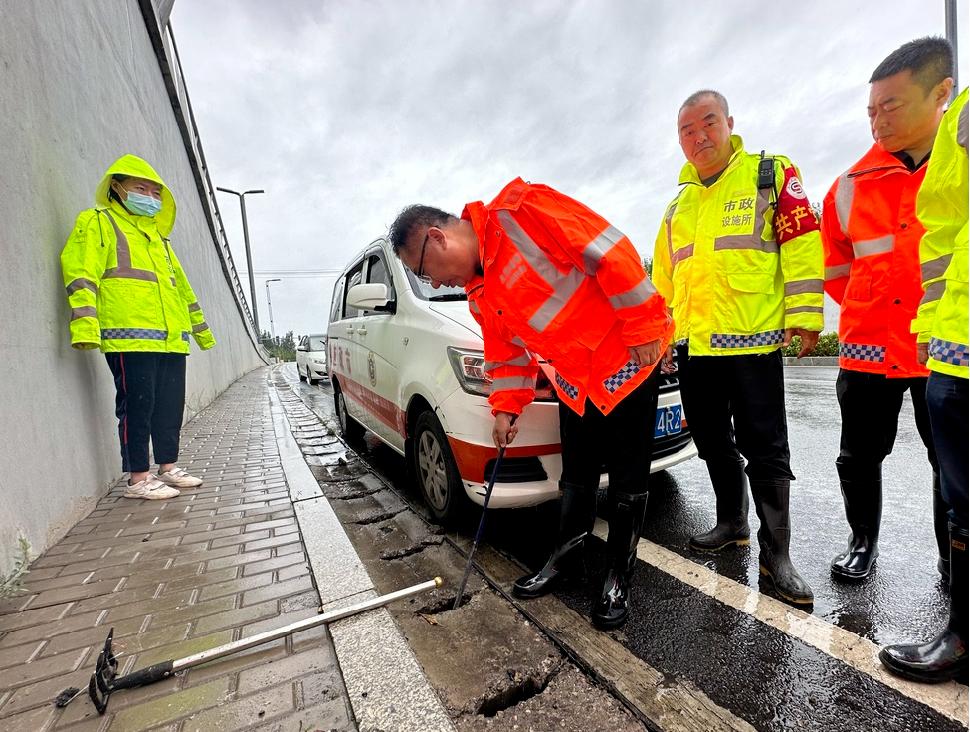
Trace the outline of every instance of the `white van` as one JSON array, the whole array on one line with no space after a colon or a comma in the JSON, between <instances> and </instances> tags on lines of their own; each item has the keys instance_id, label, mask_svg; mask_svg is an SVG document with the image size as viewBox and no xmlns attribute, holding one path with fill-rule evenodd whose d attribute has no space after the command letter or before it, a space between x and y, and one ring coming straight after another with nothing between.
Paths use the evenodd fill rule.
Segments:
<instances>
[{"instance_id":1,"label":"white van","mask_svg":"<svg viewBox=\"0 0 970 732\"><path fill-rule=\"evenodd\" d=\"M327 357L327 336L323 334L302 336L296 348L296 366L299 379L313 385L328 376Z\"/></svg>"},{"instance_id":2,"label":"white van","mask_svg":"<svg viewBox=\"0 0 970 732\"><path fill-rule=\"evenodd\" d=\"M329 365L337 416L344 436L353 440L368 430L405 457L434 516L444 522L458 513L466 497L481 505L496 454L491 434L493 420L487 398L490 385L484 374L483 341L480 328L469 311L464 289L443 287L434 289L420 281L399 262L387 240L378 238L354 258L335 286L328 331ZM494 508L526 507L557 498L561 463L557 396L549 380L552 368L541 363L534 402L526 408L517 423L519 428L515 442L506 451L489 504ZM664 469L697 455L683 413L676 376L667 376L662 383L658 405L652 473Z\"/></svg>"}]
</instances>

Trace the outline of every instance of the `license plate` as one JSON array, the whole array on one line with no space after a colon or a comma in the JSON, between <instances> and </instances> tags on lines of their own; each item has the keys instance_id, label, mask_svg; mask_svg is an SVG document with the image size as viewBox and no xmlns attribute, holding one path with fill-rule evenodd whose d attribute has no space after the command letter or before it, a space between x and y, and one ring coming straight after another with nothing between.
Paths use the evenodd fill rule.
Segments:
<instances>
[{"instance_id":1,"label":"license plate","mask_svg":"<svg viewBox=\"0 0 970 732\"><path fill-rule=\"evenodd\" d=\"M673 406L658 408L655 429L655 438L674 435L682 432L682 405L678 404Z\"/></svg>"}]
</instances>

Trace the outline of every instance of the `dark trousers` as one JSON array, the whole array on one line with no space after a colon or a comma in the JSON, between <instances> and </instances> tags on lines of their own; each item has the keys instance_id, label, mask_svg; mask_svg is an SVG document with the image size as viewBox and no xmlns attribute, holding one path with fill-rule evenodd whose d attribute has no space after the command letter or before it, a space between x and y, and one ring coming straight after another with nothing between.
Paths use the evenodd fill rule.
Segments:
<instances>
[{"instance_id":1,"label":"dark trousers","mask_svg":"<svg viewBox=\"0 0 970 732\"><path fill-rule=\"evenodd\" d=\"M603 415L588 399L582 417L560 402L559 410L563 468L561 480L591 491L596 491L604 461L608 470L610 491L636 495L647 493L655 430L660 372L659 365L651 375L621 401L608 415Z\"/></svg>"},{"instance_id":2,"label":"dark trousers","mask_svg":"<svg viewBox=\"0 0 970 732\"><path fill-rule=\"evenodd\" d=\"M926 398L927 378L890 379L883 375L841 369L837 378L836 391L842 417L839 463L850 467L855 475L871 474L874 480L879 478L878 468L892 450L897 432L899 414L905 392L910 391L913 404L917 431L927 450L928 458L935 472L938 468Z\"/></svg>"},{"instance_id":3,"label":"dark trousers","mask_svg":"<svg viewBox=\"0 0 970 732\"><path fill-rule=\"evenodd\" d=\"M123 472L144 472L149 470L149 441L152 447L157 464L174 463L178 457L180 433L184 409L186 356L181 354L126 352L105 354L108 365L113 374L116 388L115 412L117 417Z\"/></svg>"},{"instance_id":4,"label":"dark trousers","mask_svg":"<svg viewBox=\"0 0 970 732\"><path fill-rule=\"evenodd\" d=\"M748 462L745 471L751 480L792 480L785 401L783 363L780 349L768 354L749 354L730 356L688 356L688 346L678 346L679 379L684 412L700 458L711 464L736 464L742 455Z\"/></svg>"},{"instance_id":5,"label":"dark trousers","mask_svg":"<svg viewBox=\"0 0 970 732\"><path fill-rule=\"evenodd\" d=\"M968 526L968 448L968 380L951 375L932 372L927 382L926 399L935 451L938 458L943 498L950 507L950 519L965 531Z\"/></svg>"}]
</instances>

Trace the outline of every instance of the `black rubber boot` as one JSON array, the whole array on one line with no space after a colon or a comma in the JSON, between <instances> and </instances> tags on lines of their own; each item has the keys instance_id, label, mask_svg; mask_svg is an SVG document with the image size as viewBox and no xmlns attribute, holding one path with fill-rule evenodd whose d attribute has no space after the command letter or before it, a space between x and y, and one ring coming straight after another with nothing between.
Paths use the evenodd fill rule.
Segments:
<instances>
[{"instance_id":1,"label":"black rubber boot","mask_svg":"<svg viewBox=\"0 0 970 732\"><path fill-rule=\"evenodd\" d=\"M582 550L586 538L592 530L596 509L596 487L589 488L560 480L560 518L556 545L547 561L539 572L521 577L513 584L512 594L520 598L533 598L542 596L551 591L559 578L570 568L582 560Z\"/></svg>"},{"instance_id":2,"label":"black rubber boot","mask_svg":"<svg viewBox=\"0 0 970 732\"><path fill-rule=\"evenodd\" d=\"M950 616L946 628L932 640L922 644L886 646L879 653L880 660L889 671L899 676L916 681L935 683L955 679L967 684L968 672L967 638L968 628L967 604L968 598L967 529L962 529L950 524L948 533L950 542Z\"/></svg>"},{"instance_id":3,"label":"black rubber boot","mask_svg":"<svg viewBox=\"0 0 970 732\"><path fill-rule=\"evenodd\" d=\"M749 545L750 531L747 518L748 510L748 490L744 470L744 460L720 462L708 461L707 466L716 498L716 510L717 522L715 527L707 532L691 537L689 541L690 548L700 552L715 553L731 546Z\"/></svg>"},{"instance_id":4,"label":"black rubber boot","mask_svg":"<svg viewBox=\"0 0 970 732\"><path fill-rule=\"evenodd\" d=\"M939 473L933 472L933 508L934 530L939 552L937 568L943 579L948 581L950 576L950 538L948 528L949 520L948 516L949 507L942 497Z\"/></svg>"},{"instance_id":5,"label":"black rubber boot","mask_svg":"<svg viewBox=\"0 0 970 732\"><path fill-rule=\"evenodd\" d=\"M790 480L752 480L751 485L757 511L761 524L758 534L760 548L759 571L772 582L775 592L790 603L797 605L812 605L814 601L813 591L797 572L791 562L789 554L790 534L789 502Z\"/></svg>"},{"instance_id":6,"label":"black rubber boot","mask_svg":"<svg viewBox=\"0 0 970 732\"><path fill-rule=\"evenodd\" d=\"M607 544L610 564L600 597L592 612L592 623L600 629L610 629L618 627L626 621L629 614L630 584L636 561L636 549L643 525L648 494L630 494L618 492L611 496L610 527Z\"/></svg>"},{"instance_id":7,"label":"black rubber boot","mask_svg":"<svg viewBox=\"0 0 970 732\"><path fill-rule=\"evenodd\" d=\"M877 465L864 469L854 466L840 458L836 462L841 484L846 516L852 532L846 550L835 557L831 564L831 573L836 580L860 581L870 574L878 554L878 538L881 520L882 494L881 467Z\"/></svg>"}]
</instances>

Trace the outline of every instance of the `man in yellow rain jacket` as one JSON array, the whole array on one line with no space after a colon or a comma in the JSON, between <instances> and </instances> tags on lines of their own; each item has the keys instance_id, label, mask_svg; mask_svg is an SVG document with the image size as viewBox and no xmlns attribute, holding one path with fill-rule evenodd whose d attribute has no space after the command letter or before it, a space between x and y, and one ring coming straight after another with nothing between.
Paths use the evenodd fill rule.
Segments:
<instances>
[{"instance_id":1,"label":"man in yellow rain jacket","mask_svg":"<svg viewBox=\"0 0 970 732\"><path fill-rule=\"evenodd\" d=\"M191 334L202 349L212 348L216 342L168 238L175 223L176 205L171 192L148 162L127 154L111 165L95 192L96 207L81 212L60 257L71 310L70 328L72 347L83 350L99 348L104 352L116 384L116 408L123 470L131 475L125 497L155 499L177 496L180 490L201 485L201 481L176 466L185 395L185 362ZM160 469L157 477L149 472L149 441Z\"/></svg>"},{"instance_id":2,"label":"man in yellow rain jacket","mask_svg":"<svg viewBox=\"0 0 970 732\"><path fill-rule=\"evenodd\" d=\"M950 618L944 630L926 643L890 645L880 651L880 660L892 673L917 681L938 682L956 678L966 683L968 672L968 584L967 546L968 536L968 411L968 391L970 340L968 321L968 207L968 89L964 90L946 113L939 128L924 182L917 196L917 215L926 232L919 246L924 294L913 322L920 358L930 370L926 393L933 440L940 467L942 496L950 507Z\"/></svg>"},{"instance_id":3,"label":"man in yellow rain jacket","mask_svg":"<svg viewBox=\"0 0 970 732\"><path fill-rule=\"evenodd\" d=\"M672 308L684 411L701 458L706 461L716 497L716 527L689 540L694 550L712 552L749 542L746 471L760 520L760 569L783 598L795 604L812 604L814 594L789 561L789 491L792 478L784 398L783 364L779 348L799 334L804 356L813 349L823 324L823 259L817 221L801 185L798 171L788 158L747 153L734 130L726 99L716 91L703 90L688 97L678 114L679 141L687 160L680 177L681 192L669 206L656 241L653 271L654 284Z\"/></svg>"}]
</instances>

